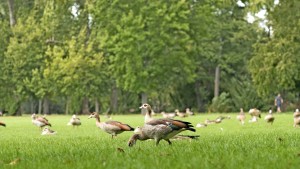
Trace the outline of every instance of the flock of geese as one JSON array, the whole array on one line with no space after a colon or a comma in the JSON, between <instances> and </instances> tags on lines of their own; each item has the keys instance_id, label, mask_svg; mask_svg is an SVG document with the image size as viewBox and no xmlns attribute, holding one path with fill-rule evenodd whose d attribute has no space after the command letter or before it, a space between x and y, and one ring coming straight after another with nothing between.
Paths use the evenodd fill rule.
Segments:
<instances>
[{"instance_id":1,"label":"flock of geese","mask_svg":"<svg viewBox=\"0 0 300 169\"><path fill-rule=\"evenodd\" d=\"M194 115L195 114L188 109L187 108L186 113L182 113L177 110L173 113L168 113L162 112L163 118L152 118L153 110L149 104L145 103L139 108L145 111L144 126L134 128L127 124L122 123L118 121L109 120L101 123L99 114L95 112L90 114L88 119L92 118L96 118L96 126L101 129L105 132L111 135L112 139L125 131L133 131L134 133L130 138L128 142L128 146L132 146L136 144L137 140L143 141L151 139L154 140L157 146L161 140L165 140L170 145L172 144L170 140L177 138L196 138L200 136L187 136L177 135L180 133L187 130L190 131L195 132L194 126L190 122L179 120L173 118L177 116L182 117L186 117L190 115ZM42 132L42 135L53 135L57 133L46 126L52 127L51 125L46 117L40 117L35 114L32 114L32 123L38 127L39 127ZM195 127L206 127L211 124L215 124L220 123L225 119L230 119L230 116L224 117L225 116L220 116L214 120L207 119L202 123L198 123ZM249 110L251 118L248 122L257 122L259 117L261 119L261 113L258 109L254 108ZM73 115L67 125L70 125L74 127L77 127L81 125L80 119L74 115ZM293 114L294 120L294 127L300 126L300 113L298 108ZM235 118L243 125L245 124L246 115L241 107L239 115ZM270 109L268 114L265 117L265 121L273 125L275 118L272 113L272 109ZM6 123L0 122L0 125L6 127Z\"/></svg>"}]
</instances>

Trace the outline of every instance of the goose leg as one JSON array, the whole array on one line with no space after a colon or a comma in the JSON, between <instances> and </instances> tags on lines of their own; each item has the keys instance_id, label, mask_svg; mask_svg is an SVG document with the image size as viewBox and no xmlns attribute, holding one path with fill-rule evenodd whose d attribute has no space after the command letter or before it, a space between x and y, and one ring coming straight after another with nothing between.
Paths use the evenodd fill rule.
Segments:
<instances>
[{"instance_id":1,"label":"goose leg","mask_svg":"<svg viewBox=\"0 0 300 169\"><path fill-rule=\"evenodd\" d=\"M155 139L156 141L156 145L157 147L160 141L160 139Z\"/></svg>"},{"instance_id":2,"label":"goose leg","mask_svg":"<svg viewBox=\"0 0 300 169\"><path fill-rule=\"evenodd\" d=\"M165 140L167 141L169 145L172 145L172 142L168 139Z\"/></svg>"}]
</instances>

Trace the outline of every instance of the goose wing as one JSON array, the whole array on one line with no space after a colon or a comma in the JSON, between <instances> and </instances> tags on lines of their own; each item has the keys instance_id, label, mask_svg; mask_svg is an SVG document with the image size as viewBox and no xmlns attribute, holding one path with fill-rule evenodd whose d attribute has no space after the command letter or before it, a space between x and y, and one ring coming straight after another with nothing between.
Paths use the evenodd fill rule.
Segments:
<instances>
[{"instance_id":1,"label":"goose wing","mask_svg":"<svg viewBox=\"0 0 300 169\"><path fill-rule=\"evenodd\" d=\"M128 131L132 131L135 129L133 128L127 124L124 124L120 122L116 121L107 121L104 123L115 126L119 128L121 129L119 130Z\"/></svg>"}]
</instances>

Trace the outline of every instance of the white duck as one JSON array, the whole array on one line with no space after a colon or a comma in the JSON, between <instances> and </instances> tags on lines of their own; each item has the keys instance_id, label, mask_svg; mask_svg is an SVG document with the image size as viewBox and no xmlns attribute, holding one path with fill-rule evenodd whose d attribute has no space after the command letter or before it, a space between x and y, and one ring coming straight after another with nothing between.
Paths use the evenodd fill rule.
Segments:
<instances>
[{"instance_id":1,"label":"white duck","mask_svg":"<svg viewBox=\"0 0 300 169\"><path fill-rule=\"evenodd\" d=\"M139 128L136 130L134 135L130 138L128 142L128 146L132 146L136 143L137 139L142 141L150 139L154 139L157 145L159 144L160 140L164 140L168 142L170 146L171 142L170 139L172 138L179 133L183 131L188 130L195 132L196 131L191 124L191 123L183 121L164 118L162 119L154 119L144 124L144 126ZM150 105L145 103L140 107L147 110L147 112L151 112L151 107Z\"/></svg>"},{"instance_id":2,"label":"white duck","mask_svg":"<svg viewBox=\"0 0 300 169\"><path fill-rule=\"evenodd\" d=\"M112 138L125 131L132 131L135 129L133 128L127 124L124 124L120 122L116 121L112 121L100 122L100 118L98 113L94 112L95 113L91 113L91 115L87 118L95 118L96 120L96 126L103 130L104 131L109 134L111 134Z\"/></svg>"},{"instance_id":3,"label":"white duck","mask_svg":"<svg viewBox=\"0 0 300 169\"><path fill-rule=\"evenodd\" d=\"M58 132L52 130L47 127L45 127L42 132L41 135L54 135Z\"/></svg>"},{"instance_id":4,"label":"white duck","mask_svg":"<svg viewBox=\"0 0 300 169\"><path fill-rule=\"evenodd\" d=\"M67 125L72 125L73 127L76 126L80 126L81 124L81 122L79 118L74 114L71 118Z\"/></svg>"},{"instance_id":5,"label":"white duck","mask_svg":"<svg viewBox=\"0 0 300 169\"><path fill-rule=\"evenodd\" d=\"M32 123L37 126L41 128L40 129L42 129L42 127L46 126L50 126L51 128L51 125L45 117L40 117L36 116L35 112L31 117L32 117Z\"/></svg>"}]
</instances>

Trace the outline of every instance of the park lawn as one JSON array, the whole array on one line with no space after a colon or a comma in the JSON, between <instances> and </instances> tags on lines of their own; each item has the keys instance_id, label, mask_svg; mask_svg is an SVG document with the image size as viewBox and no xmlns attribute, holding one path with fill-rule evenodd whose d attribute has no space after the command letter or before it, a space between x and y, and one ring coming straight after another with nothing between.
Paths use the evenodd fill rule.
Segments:
<instances>
[{"instance_id":1,"label":"park lawn","mask_svg":"<svg viewBox=\"0 0 300 169\"><path fill-rule=\"evenodd\" d=\"M52 125L51 129L58 131L57 135L49 136L41 136L40 129L32 124L30 115L25 115L21 117L0 117L0 121L7 123L7 128L0 127L0 168L45 169L75 168L77 169L100 168L139 168L137 169L159 168L163 169L168 168L176 169L177 168L205 168L254 169L259 168L264 169L268 168L272 169L279 168L277 169L299 168L300 164L300 128L293 128L293 118L292 113L275 114L275 121L273 125L268 124L262 119L265 115L256 123L247 123L243 127L235 118L237 114L230 113L231 119L225 119L222 123L210 125L205 128L197 128L195 133L188 131L180 133L186 135L200 135L200 138L196 140L174 140L171 147L165 141L161 141L159 146L155 146L154 141L137 141L137 144L131 148L127 146L127 142L133 132L125 132L112 139L110 135L95 127L95 119L87 119L88 116L81 115L82 126L75 128L66 125L71 116L57 115L51 115L47 117ZM114 115L113 120L121 121L135 127L143 125L143 116L139 115ZM221 114L199 114L182 119L176 118L191 122L195 127L198 122L204 122L205 118L214 119ZM108 120L101 115L100 117L103 121ZM248 114L247 121L251 118ZM228 114L221 115L227 116Z\"/></svg>"}]
</instances>

